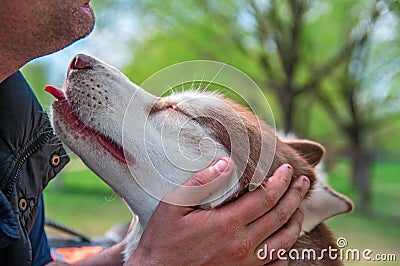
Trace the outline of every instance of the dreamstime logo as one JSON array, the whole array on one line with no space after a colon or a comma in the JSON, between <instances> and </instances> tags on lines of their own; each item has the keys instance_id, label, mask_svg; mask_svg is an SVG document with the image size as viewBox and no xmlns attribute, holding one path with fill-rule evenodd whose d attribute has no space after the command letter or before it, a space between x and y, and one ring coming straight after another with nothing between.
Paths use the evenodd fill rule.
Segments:
<instances>
[{"instance_id":1,"label":"dreamstime logo","mask_svg":"<svg viewBox=\"0 0 400 266\"><path fill-rule=\"evenodd\" d=\"M300 250L296 249L292 249L288 251L281 249L278 250L274 249L269 249L266 243L263 248L260 248L257 252L257 257L261 260L272 260L275 258L281 260L304 261L304 260L311 261L318 261L326 259L329 260L356 261L371 261L390 262L397 261L397 256L393 253L376 253L370 249L356 249L348 248L348 243L347 239L343 237L339 237L336 242L338 248L330 246L326 248L320 250L310 249L305 248Z\"/></svg>"},{"instance_id":2,"label":"dreamstime logo","mask_svg":"<svg viewBox=\"0 0 400 266\"><path fill-rule=\"evenodd\" d=\"M343 237L339 237L337 240L337 243L336 243L339 248L344 248L348 246L348 244L347 239Z\"/></svg>"},{"instance_id":3,"label":"dreamstime logo","mask_svg":"<svg viewBox=\"0 0 400 266\"><path fill-rule=\"evenodd\" d=\"M206 187L182 187L183 183L198 171L205 168L217 159L223 156L231 156L235 163L235 173L237 177L242 176L250 156L250 145L246 123L240 113L223 99L213 94L203 93L209 91L217 91L234 98L268 123L275 131L275 123L270 106L262 91L252 79L240 70L226 64L214 61L200 60L185 62L170 66L154 74L140 85L136 89L130 100L125 113L123 125L123 145L125 151L135 150L135 156L140 162L128 166L137 183L148 193L160 201L170 191L177 188L189 189L183 194L188 195ZM255 167L251 183L257 186L263 181L271 166L276 145L275 141L264 142L261 135L261 142L257 146L259 153L258 163ZM221 144L214 131L204 127L206 123L211 124L228 135L230 146L229 151ZM199 202L192 202L190 197L168 200L171 204L186 206L194 206ZM237 185L238 179L227 188L208 200L212 201L222 197ZM255 120L256 125L261 132L261 121ZM168 112L168 108L176 112Z\"/></svg>"}]
</instances>

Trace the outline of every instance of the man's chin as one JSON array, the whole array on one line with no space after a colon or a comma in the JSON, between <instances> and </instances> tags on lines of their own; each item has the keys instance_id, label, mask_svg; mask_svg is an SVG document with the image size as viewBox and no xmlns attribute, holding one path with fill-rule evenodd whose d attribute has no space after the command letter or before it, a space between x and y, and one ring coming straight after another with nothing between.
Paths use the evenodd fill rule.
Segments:
<instances>
[{"instance_id":1,"label":"man's chin","mask_svg":"<svg viewBox=\"0 0 400 266\"><path fill-rule=\"evenodd\" d=\"M70 33L67 38L56 40L53 42L52 49L48 46L46 47L50 49L48 49L39 54L34 55L33 58L40 57L47 55L52 54L61 50L67 47L80 40L85 38L92 32L94 28L95 22L94 16L91 24L87 24L86 23L87 27L81 27L75 31ZM28 60L32 60L32 58Z\"/></svg>"},{"instance_id":2,"label":"man's chin","mask_svg":"<svg viewBox=\"0 0 400 266\"><path fill-rule=\"evenodd\" d=\"M90 4L85 4L85 5L81 7L76 16L82 20L77 21L78 25L81 35L78 39L82 39L88 35L93 31L95 23L95 15L93 10Z\"/></svg>"},{"instance_id":3,"label":"man's chin","mask_svg":"<svg viewBox=\"0 0 400 266\"><path fill-rule=\"evenodd\" d=\"M65 41L64 45L60 42L55 44L56 48L53 52L55 52L59 50L69 46L77 41L87 37L93 30L95 25L95 16L92 9L88 4L88 8L82 7L75 15L74 19L76 24L70 25L71 28L70 33L65 36L63 36Z\"/></svg>"},{"instance_id":4,"label":"man's chin","mask_svg":"<svg viewBox=\"0 0 400 266\"><path fill-rule=\"evenodd\" d=\"M88 18L92 21L91 25L92 23L92 28L94 27L95 19L95 17L94 12L90 4L88 3L84 5L83 5L80 10L80 12L81 12L83 16Z\"/></svg>"},{"instance_id":5,"label":"man's chin","mask_svg":"<svg viewBox=\"0 0 400 266\"><path fill-rule=\"evenodd\" d=\"M64 25L68 25L70 28L70 34L69 34L63 38L67 39L71 42L64 46L70 45L76 41L86 37L93 31L95 23L95 15L93 10L89 3L80 6L75 8L74 10L70 11L69 18L67 14L66 16L69 21Z\"/></svg>"}]
</instances>

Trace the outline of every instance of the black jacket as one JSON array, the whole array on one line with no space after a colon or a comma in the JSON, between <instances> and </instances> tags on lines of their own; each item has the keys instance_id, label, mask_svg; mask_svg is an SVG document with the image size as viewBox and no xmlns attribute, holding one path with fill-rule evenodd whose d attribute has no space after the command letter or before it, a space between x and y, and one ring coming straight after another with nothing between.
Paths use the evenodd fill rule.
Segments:
<instances>
[{"instance_id":1,"label":"black jacket","mask_svg":"<svg viewBox=\"0 0 400 266\"><path fill-rule=\"evenodd\" d=\"M0 218L0 265L30 265L32 258L30 243L27 234L30 230L36 217L39 195L51 179L62 169L69 159L59 140L54 134L47 115L41 107L34 94L19 71L0 84Z\"/></svg>"}]
</instances>

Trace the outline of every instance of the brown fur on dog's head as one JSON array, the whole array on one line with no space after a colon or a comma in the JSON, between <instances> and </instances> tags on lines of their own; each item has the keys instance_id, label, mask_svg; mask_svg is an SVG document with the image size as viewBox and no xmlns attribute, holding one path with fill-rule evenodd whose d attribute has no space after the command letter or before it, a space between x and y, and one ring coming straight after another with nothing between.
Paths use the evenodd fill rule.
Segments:
<instances>
[{"instance_id":1,"label":"brown fur on dog's head","mask_svg":"<svg viewBox=\"0 0 400 266\"><path fill-rule=\"evenodd\" d=\"M244 107L224 98L225 103L232 109L232 112L238 115L235 119L237 119L236 124L241 124L248 132L242 135L248 136L250 149L249 156L244 173L241 178L242 186L242 190L247 189L251 180L254 176L256 167L259 162L262 148L273 148L275 149L272 163L268 172L261 179L271 176L276 169L281 165L286 163L292 165L294 170L293 177L294 179L302 175L307 176L310 180L311 186L314 184L316 177L315 178L314 168L321 160L325 152L324 148L320 144L310 141L300 141L284 142L279 139L272 128L261 121L252 113ZM222 116L217 113L215 115L201 116L194 118L206 128L211 128L218 141L224 145L236 162L241 160L239 159L244 156L238 150L238 154L232 154L231 143L231 137L221 122L213 118ZM272 147L271 143L277 143Z\"/></svg>"}]
</instances>

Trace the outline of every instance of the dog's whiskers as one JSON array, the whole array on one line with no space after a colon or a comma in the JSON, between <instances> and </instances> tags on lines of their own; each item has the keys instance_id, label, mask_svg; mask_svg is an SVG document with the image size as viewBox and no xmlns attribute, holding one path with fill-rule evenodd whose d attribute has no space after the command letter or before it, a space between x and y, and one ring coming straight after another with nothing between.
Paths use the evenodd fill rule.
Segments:
<instances>
[{"instance_id":1,"label":"dog's whiskers","mask_svg":"<svg viewBox=\"0 0 400 266\"><path fill-rule=\"evenodd\" d=\"M203 76L201 80L200 79L200 83L196 90L196 93L204 92L206 90L204 89L201 91L200 91L202 87L203 83L204 80L205 82L205 73L203 73Z\"/></svg>"},{"instance_id":2,"label":"dog's whiskers","mask_svg":"<svg viewBox=\"0 0 400 266\"><path fill-rule=\"evenodd\" d=\"M224 63L220 68L212 79L205 88L206 89L212 84L221 72L222 70L226 65L226 63Z\"/></svg>"}]
</instances>

